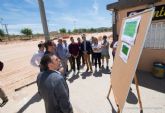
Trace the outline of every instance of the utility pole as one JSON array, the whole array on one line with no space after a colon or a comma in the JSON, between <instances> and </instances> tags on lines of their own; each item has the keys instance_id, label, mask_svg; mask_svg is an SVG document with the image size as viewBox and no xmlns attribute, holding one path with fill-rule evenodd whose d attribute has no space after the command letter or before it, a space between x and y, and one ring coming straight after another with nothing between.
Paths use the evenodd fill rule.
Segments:
<instances>
[{"instance_id":1,"label":"utility pole","mask_svg":"<svg viewBox=\"0 0 165 113\"><path fill-rule=\"evenodd\" d=\"M3 22L2 24L3 18L0 18L0 21L2 29L3 31Z\"/></svg>"},{"instance_id":2,"label":"utility pole","mask_svg":"<svg viewBox=\"0 0 165 113\"><path fill-rule=\"evenodd\" d=\"M43 0L38 0L39 7L40 11L41 20L44 33L45 37L45 41L49 40L50 39L49 34L47 23L45 11L44 4Z\"/></svg>"},{"instance_id":3,"label":"utility pole","mask_svg":"<svg viewBox=\"0 0 165 113\"><path fill-rule=\"evenodd\" d=\"M9 24L1 24L5 26L6 34L9 41L9 35L7 25Z\"/></svg>"}]
</instances>

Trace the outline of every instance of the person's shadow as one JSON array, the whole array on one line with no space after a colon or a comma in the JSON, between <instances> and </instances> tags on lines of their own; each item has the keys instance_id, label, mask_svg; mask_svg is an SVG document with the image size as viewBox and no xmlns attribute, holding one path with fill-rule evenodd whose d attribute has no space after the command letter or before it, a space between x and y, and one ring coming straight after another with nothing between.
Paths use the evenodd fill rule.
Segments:
<instances>
[{"instance_id":1,"label":"person's shadow","mask_svg":"<svg viewBox=\"0 0 165 113\"><path fill-rule=\"evenodd\" d=\"M82 78L82 79L86 79L86 77L88 77L92 75L92 72L84 72L81 74Z\"/></svg>"},{"instance_id":2,"label":"person's shadow","mask_svg":"<svg viewBox=\"0 0 165 113\"><path fill-rule=\"evenodd\" d=\"M77 73L78 74L73 74L71 78L70 78L67 80L71 83L75 80L79 78L79 74Z\"/></svg>"},{"instance_id":3,"label":"person's shadow","mask_svg":"<svg viewBox=\"0 0 165 113\"><path fill-rule=\"evenodd\" d=\"M132 91L132 88L130 88L129 93L127 97L126 101L131 104L137 104L138 102L138 100L136 96Z\"/></svg>"},{"instance_id":4,"label":"person's shadow","mask_svg":"<svg viewBox=\"0 0 165 113\"><path fill-rule=\"evenodd\" d=\"M38 92L24 105L17 113L22 113L32 104L36 102L39 102L41 100L41 96L38 94Z\"/></svg>"}]
</instances>

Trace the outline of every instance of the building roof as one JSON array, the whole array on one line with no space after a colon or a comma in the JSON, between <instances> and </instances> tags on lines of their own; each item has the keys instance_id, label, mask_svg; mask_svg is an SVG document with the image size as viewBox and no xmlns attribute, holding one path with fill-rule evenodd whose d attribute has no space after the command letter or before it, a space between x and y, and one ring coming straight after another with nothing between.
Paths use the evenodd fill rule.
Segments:
<instances>
[{"instance_id":1,"label":"building roof","mask_svg":"<svg viewBox=\"0 0 165 113\"><path fill-rule=\"evenodd\" d=\"M108 9L106 10L120 10L128 8L135 7L140 5L151 4L158 2L160 0L119 0L119 1L114 3L108 4L106 8Z\"/></svg>"}]
</instances>

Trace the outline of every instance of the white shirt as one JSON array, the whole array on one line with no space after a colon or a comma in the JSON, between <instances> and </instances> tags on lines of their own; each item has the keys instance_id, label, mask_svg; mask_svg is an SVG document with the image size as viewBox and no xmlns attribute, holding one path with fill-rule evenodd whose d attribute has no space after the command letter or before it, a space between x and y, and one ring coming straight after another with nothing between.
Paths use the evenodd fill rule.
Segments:
<instances>
[{"instance_id":1,"label":"white shirt","mask_svg":"<svg viewBox=\"0 0 165 113\"><path fill-rule=\"evenodd\" d=\"M113 46L113 48L117 48L118 42L119 41L116 41Z\"/></svg>"},{"instance_id":2,"label":"white shirt","mask_svg":"<svg viewBox=\"0 0 165 113\"><path fill-rule=\"evenodd\" d=\"M92 45L92 49L94 53L101 53L101 44L98 43L98 44L93 43Z\"/></svg>"},{"instance_id":3,"label":"white shirt","mask_svg":"<svg viewBox=\"0 0 165 113\"><path fill-rule=\"evenodd\" d=\"M39 67L42 56L43 58L44 52L45 51L40 51L36 52L32 57L31 60L31 65L36 66L34 67Z\"/></svg>"}]
</instances>

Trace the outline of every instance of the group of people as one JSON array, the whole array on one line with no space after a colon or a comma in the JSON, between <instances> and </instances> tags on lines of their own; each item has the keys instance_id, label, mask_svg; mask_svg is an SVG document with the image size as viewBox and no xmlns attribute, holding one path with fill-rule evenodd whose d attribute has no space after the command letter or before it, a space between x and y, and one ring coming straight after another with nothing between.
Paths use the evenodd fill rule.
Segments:
<instances>
[{"instance_id":1,"label":"group of people","mask_svg":"<svg viewBox=\"0 0 165 113\"><path fill-rule=\"evenodd\" d=\"M42 42L38 44L39 51L33 55L32 59L31 60L31 64L38 67L40 66L40 59L46 54L53 54L57 56L61 61L61 67L63 67L63 74L66 78L68 69L69 66L67 65L70 64L71 70L79 72L80 70L80 65L86 65L86 71L90 71L93 72L92 65L96 66L95 67L95 71L97 71L98 66L100 71L103 66L104 68L104 60L106 60L106 69L109 69L109 60L110 56L109 51L109 42L107 41L107 37L105 34L102 39L104 39L100 43L96 37L92 37L90 41L86 40L86 36L84 33L82 36L82 40L78 37L76 42L73 37L70 37L71 44L67 44L66 40L58 39L58 43L56 45L53 40L49 40L44 43ZM42 70L42 67L39 68ZM44 49L45 47L45 51ZM76 68L77 66L77 70Z\"/></svg>"},{"instance_id":2,"label":"group of people","mask_svg":"<svg viewBox=\"0 0 165 113\"><path fill-rule=\"evenodd\" d=\"M35 53L31 59L31 64L35 66L40 68L40 72L37 78L37 81L38 91L40 95L44 100L46 111L46 113L73 113L73 109L71 104L69 100L69 90L68 86L66 82L66 78L68 69L68 62L69 62L71 69L75 72L76 70L79 74L80 69L80 65L85 65L87 66L86 71L90 71L93 72L92 65L92 64L95 65L95 70L96 72L98 67L100 71L104 65L104 61L106 58L106 69L110 68L109 67L108 65L110 56L109 53L109 42L107 41L107 37L105 34L102 39L104 39L100 43L96 37L92 37L90 41L86 40L86 36L84 33L82 36L82 42L80 38L77 38L77 43L72 36L70 39L71 43L68 45L66 41L67 40L58 39L58 43L56 45L53 40L49 40L44 43L40 42L38 45L39 50ZM102 58L102 63L101 61Z\"/></svg>"}]
</instances>

